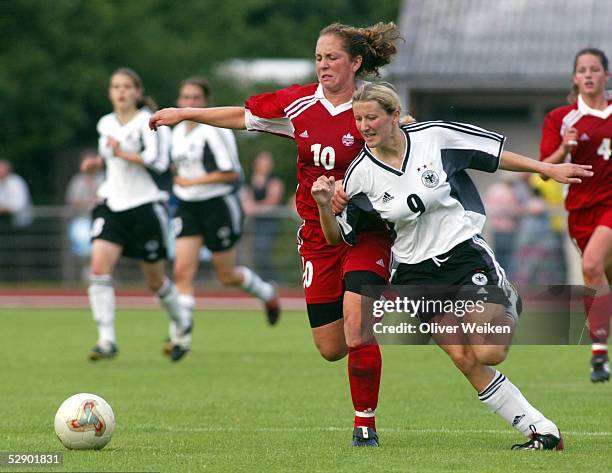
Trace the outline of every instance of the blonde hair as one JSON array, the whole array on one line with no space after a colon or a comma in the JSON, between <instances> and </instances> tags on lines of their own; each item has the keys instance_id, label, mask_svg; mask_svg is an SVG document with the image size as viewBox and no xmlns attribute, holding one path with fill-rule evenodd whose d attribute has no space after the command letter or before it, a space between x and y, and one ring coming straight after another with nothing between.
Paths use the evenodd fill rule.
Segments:
<instances>
[{"instance_id":1,"label":"blonde hair","mask_svg":"<svg viewBox=\"0 0 612 473\"><path fill-rule=\"evenodd\" d=\"M394 44L396 40L401 39L398 28L393 22L386 23L380 22L364 28L359 28L339 23L333 23L327 26L320 31L319 37L330 34L338 37L342 40L344 49L352 59L358 56L362 56L362 63L359 69L357 70L356 75L363 75L372 74L377 77L379 76L379 68L389 63L393 55L397 52L397 48Z\"/></svg>"},{"instance_id":2,"label":"blonde hair","mask_svg":"<svg viewBox=\"0 0 612 473\"><path fill-rule=\"evenodd\" d=\"M387 114L392 115L397 110L401 110L401 101L394 86L392 84L385 82L378 82L376 83L367 83L358 89L353 95L353 103L357 102L374 101L378 103L383 108Z\"/></svg>"}]
</instances>

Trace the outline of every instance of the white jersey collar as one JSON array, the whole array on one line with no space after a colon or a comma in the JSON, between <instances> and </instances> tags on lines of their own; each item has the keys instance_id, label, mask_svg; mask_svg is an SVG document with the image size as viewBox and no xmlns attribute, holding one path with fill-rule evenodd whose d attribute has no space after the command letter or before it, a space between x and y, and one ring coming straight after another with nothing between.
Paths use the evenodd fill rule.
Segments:
<instances>
[{"instance_id":1,"label":"white jersey collar","mask_svg":"<svg viewBox=\"0 0 612 473\"><path fill-rule=\"evenodd\" d=\"M597 117L603 119L607 119L612 113L612 103L607 106L604 110L597 110L590 107L585 103L581 95L578 95L578 109L582 115L589 115ZM612 100L612 90L605 91L605 97L608 101Z\"/></svg>"},{"instance_id":2,"label":"white jersey collar","mask_svg":"<svg viewBox=\"0 0 612 473\"><path fill-rule=\"evenodd\" d=\"M347 102L341 104L337 106L335 106L325 97L322 85L319 83L317 88L315 92L315 98L326 108L330 115L334 116L352 108L352 98ZM356 89L362 86L367 82L360 80L356 81Z\"/></svg>"}]
</instances>

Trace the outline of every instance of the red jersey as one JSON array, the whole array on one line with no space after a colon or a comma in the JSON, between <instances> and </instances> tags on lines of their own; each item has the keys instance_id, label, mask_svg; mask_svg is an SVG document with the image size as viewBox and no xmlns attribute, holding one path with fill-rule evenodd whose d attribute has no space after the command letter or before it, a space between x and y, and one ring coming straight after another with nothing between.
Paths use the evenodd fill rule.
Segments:
<instances>
[{"instance_id":1,"label":"red jersey","mask_svg":"<svg viewBox=\"0 0 612 473\"><path fill-rule=\"evenodd\" d=\"M570 157L572 162L579 164L591 164L594 174L591 178L583 178L582 183L570 185L565 204L567 211L588 208L601 205L612 207L612 95L607 95L608 101L608 107L604 110L594 110L587 106L579 95L577 103L557 108L548 113L543 125L539 159L543 160L552 154L561 144L563 134L572 127L578 130L578 144L574 149Z\"/></svg>"},{"instance_id":2,"label":"red jersey","mask_svg":"<svg viewBox=\"0 0 612 473\"><path fill-rule=\"evenodd\" d=\"M325 97L321 86L317 83L302 86L295 85L273 92L252 96L245 102L246 110L246 126L248 130L264 131L281 135L294 139L298 148L298 167L297 171L298 185L296 193L296 207L301 218L306 222L319 224L318 206L311 195L311 186L320 175L333 176L337 179L343 179L346 170L365 144L356 126L351 101L334 107Z\"/></svg>"}]
</instances>

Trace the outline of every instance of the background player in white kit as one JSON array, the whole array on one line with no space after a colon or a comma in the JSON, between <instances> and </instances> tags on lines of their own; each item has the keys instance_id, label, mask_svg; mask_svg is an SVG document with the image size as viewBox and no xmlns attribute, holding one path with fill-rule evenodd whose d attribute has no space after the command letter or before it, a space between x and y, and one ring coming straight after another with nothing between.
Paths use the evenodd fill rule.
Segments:
<instances>
[{"instance_id":1,"label":"background player in white kit","mask_svg":"<svg viewBox=\"0 0 612 473\"><path fill-rule=\"evenodd\" d=\"M99 157L86 158L81 166L84 171L105 167L106 173L105 179L98 192L102 202L93 209L91 230L92 246L90 283L88 293L93 316L98 326L99 337L96 345L89 353L89 359L94 360L113 357L118 353L114 323L115 313L115 296L112 273L121 255L138 259L149 289L155 292L171 318L182 329L187 328L182 318L175 286L165 275L167 215L162 203L168 196L159 190L149 172L162 173L168 168L169 132L155 133L148 128L148 121L152 111L143 104L141 80L136 72L128 68L121 68L114 72L110 78L109 95L114 111L100 119L97 126L99 137Z\"/></svg>"},{"instance_id":2,"label":"background player in white kit","mask_svg":"<svg viewBox=\"0 0 612 473\"><path fill-rule=\"evenodd\" d=\"M200 249L204 243L212 253L212 264L219 281L225 285L235 286L260 299L264 303L269 323L273 325L277 322L280 311L276 286L265 281L247 267L235 265L236 253L235 245L242 234L244 215L237 193L243 178L233 131L190 121L180 122L173 130L171 158L176 170L173 191L179 201L177 213L172 222L176 238L176 248L174 274L182 310L191 318L195 304L193 283L198 267ZM207 81L200 78L190 78L182 82L179 88L178 107L208 107L211 88ZM173 334L174 330L172 321L171 326L171 338L176 340L167 352L174 361L178 360L189 350L191 339L190 332L178 337Z\"/></svg>"},{"instance_id":3,"label":"background player in white kit","mask_svg":"<svg viewBox=\"0 0 612 473\"><path fill-rule=\"evenodd\" d=\"M390 84L366 84L353 95L353 109L358 127L366 142L363 151L346 172L343 185L350 200L341 217L336 220L331 208L331 199L334 189L334 179L322 176L312 185L312 193L318 204L322 227L329 243L338 243L342 239L354 245L359 231L368 226L386 224L394 234L393 255L399 265L393 279L393 284L428 286L442 285L461 287L492 285L498 291L489 291L487 310L477 321L483 323L483 316L514 325L518 317L518 297L488 246L480 236L485 219L484 208L474 185L465 170L471 168L494 173L500 167L507 170L539 172L560 182L581 183L579 177L591 176L590 167L571 164L549 165L503 150L504 136L472 126L448 122L424 122L399 127L401 101ZM515 445L513 449L563 449L563 442L558 427L532 406L506 377L491 367L502 362L507 355L508 345L476 343L470 338L459 342L436 340L477 391L481 401L520 432L531 438L527 443Z\"/></svg>"}]
</instances>

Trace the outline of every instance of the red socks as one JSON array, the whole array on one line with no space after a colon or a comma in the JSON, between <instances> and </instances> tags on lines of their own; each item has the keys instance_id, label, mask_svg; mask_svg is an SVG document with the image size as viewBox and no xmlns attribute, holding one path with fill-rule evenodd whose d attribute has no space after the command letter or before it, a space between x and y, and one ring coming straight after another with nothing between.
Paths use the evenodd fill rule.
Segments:
<instances>
[{"instance_id":1,"label":"red socks","mask_svg":"<svg viewBox=\"0 0 612 473\"><path fill-rule=\"evenodd\" d=\"M354 427L369 427L376 430L375 421L375 411L377 406L382 366L382 362L381 353L378 344L374 341L367 344L362 344L348 349L348 371L351 395L355 411Z\"/></svg>"},{"instance_id":2,"label":"red socks","mask_svg":"<svg viewBox=\"0 0 612 473\"><path fill-rule=\"evenodd\" d=\"M606 344L609 336L610 328L610 321L612 309L612 293L608 293L603 295L594 297L592 296L584 296L584 303L587 316L590 336L594 344ZM597 355L607 354L607 350L605 352L592 354Z\"/></svg>"}]
</instances>

